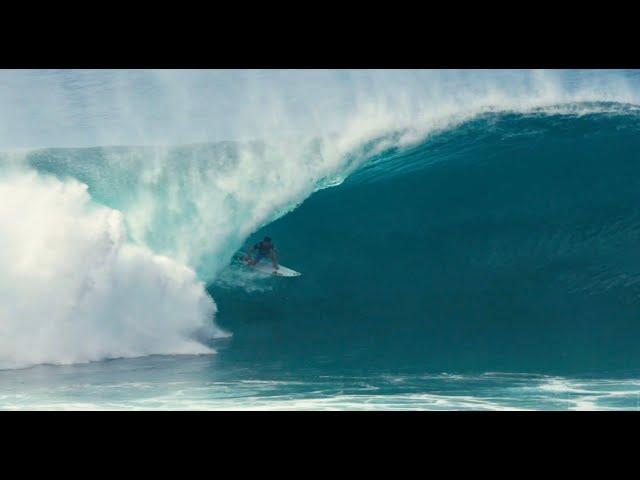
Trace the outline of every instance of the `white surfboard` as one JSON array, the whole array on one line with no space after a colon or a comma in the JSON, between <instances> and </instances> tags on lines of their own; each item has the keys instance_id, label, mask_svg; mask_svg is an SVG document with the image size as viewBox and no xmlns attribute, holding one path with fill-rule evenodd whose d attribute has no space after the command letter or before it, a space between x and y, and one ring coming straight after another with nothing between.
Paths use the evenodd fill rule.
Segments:
<instances>
[{"instance_id":1,"label":"white surfboard","mask_svg":"<svg viewBox=\"0 0 640 480\"><path fill-rule=\"evenodd\" d=\"M257 271L266 275L272 275L286 277L294 277L299 276L302 274L289 268L279 265L277 271L273 266L271 259L263 258L255 265L250 265L242 258L243 263L249 267Z\"/></svg>"}]
</instances>

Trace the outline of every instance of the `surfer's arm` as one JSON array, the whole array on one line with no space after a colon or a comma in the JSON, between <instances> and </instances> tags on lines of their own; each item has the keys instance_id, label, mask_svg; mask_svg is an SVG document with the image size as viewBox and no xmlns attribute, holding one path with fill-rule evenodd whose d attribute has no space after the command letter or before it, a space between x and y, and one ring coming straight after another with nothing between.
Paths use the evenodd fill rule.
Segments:
<instances>
[{"instance_id":1,"label":"surfer's arm","mask_svg":"<svg viewBox=\"0 0 640 480\"><path fill-rule=\"evenodd\" d=\"M275 269L278 269L279 265L278 264L276 252L274 247L271 252L271 258L273 262L273 265Z\"/></svg>"}]
</instances>

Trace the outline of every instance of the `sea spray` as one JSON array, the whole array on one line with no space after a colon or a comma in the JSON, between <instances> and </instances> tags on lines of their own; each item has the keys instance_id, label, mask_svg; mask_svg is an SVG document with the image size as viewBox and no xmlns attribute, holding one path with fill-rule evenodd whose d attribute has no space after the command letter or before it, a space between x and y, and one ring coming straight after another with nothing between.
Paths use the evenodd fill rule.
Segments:
<instances>
[{"instance_id":1,"label":"sea spray","mask_svg":"<svg viewBox=\"0 0 640 480\"><path fill-rule=\"evenodd\" d=\"M14 368L40 363L74 363L118 357L130 357L153 354L211 353L212 349L195 339L205 335L210 338L227 335L212 322L216 306L192 270L168 258L126 241L122 214L116 210L92 203L86 185L72 179L64 181L32 171L10 171L0 175L0 260L3 267L0 277L0 368Z\"/></svg>"}]
</instances>

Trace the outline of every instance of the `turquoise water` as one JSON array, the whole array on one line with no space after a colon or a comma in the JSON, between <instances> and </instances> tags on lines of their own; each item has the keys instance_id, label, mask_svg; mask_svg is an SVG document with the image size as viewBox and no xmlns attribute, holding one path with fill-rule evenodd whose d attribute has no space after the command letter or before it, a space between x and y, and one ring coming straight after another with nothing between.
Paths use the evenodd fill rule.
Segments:
<instances>
[{"instance_id":1,"label":"turquoise water","mask_svg":"<svg viewBox=\"0 0 640 480\"><path fill-rule=\"evenodd\" d=\"M127 118L128 126L155 111L154 132L168 130L162 112L179 112L189 123L215 113L196 103L173 111L171 102L152 105L159 88L141 72L134 75L92 72L39 74L30 88L62 78L77 103L54 102L68 121L59 125L68 143L60 146L48 139L42 124L15 137L36 142L17 150L6 137L0 172L0 260L6 268L0 279L0 409L323 409L546 410L638 409L640 390L640 252L640 112L636 95L638 72L567 72L547 77L539 72L403 72L337 73L262 72L250 81L239 72L228 73L231 84L241 76L249 85L278 84L280 93L251 96L264 109L287 119L280 135L271 137L246 127L253 139L223 140L186 136L185 129L161 144L141 124L136 134L149 142L138 142L111 125L109 146L98 119L125 114L89 93L118 87L142 112ZM273 237L283 264L303 273L299 278L262 278L232 261L233 255L266 235ZM161 84L204 91L213 104L233 112L233 103L206 89L226 85L224 71L211 77L173 73ZM281 93L300 76L315 79L316 97ZM338 114L343 130L326 130L303 122L294 132L295 119L312 111L321 126ZM84 146L75 136L89 131L98 145ZM365 83L371 88L348 101L345 88L358 89ZM403 96L383 89L387 82L401 89Z\"/></svg>"},{"instance_id":2,"label":"turquoise water","mask_svg":"<svg viewBox=\"0 0 640 480\"><path fill-rule=\"evenodd\" d=\"M196 357L154 357L114 360L74 366L38 366L25 370L1 372L0 402L3 410L281 410L473 410L477 411L536 410L570 411L579 410L640 410L640 379L593 375L570 377L537 374L490 372L480 374L416 373L398 371L348 370L332 373L321 366L291 369L279 363L271 365L259 364L227 363L219 356Z\"/></svg>"},{"instance_id":3,"label":"turquoise water","mask_svg":"<svg viewBox=\"0 0 640 480\"><path fill-rule=\"evenodd\" d=\"M401 154L390 152L355 173L339 186L316 193L296 210L254 234L253 240L267 233L280 242L285 261L305 274L295 282L265 281L269 290L257 293L241 288L222 288L214 283L209 289L220 304L219 324L235 332L234 342L244 345L239 357L257 360L283 358L301 362L312 354L325 356L347 365L381 368L392 365L455 372L511 371L545 373L564 373L633 368L640 360L636 339L640 331L636 316L640 305L640 219L637 208L640 197L640 117L635 113L586 115L579 118L549 115L490 115L459 126Z\"/></svg>"}]
</instances>

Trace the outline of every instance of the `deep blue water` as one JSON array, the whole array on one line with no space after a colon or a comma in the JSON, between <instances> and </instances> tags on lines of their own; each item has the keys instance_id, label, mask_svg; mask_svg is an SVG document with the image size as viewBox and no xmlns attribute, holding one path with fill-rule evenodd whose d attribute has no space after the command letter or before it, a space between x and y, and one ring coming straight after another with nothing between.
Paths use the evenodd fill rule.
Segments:
<instances>
[{"instance_id":1,"label":"deep blue water","mask_svg":"<svg viewBox=\"0 0 640 480\"><path fill-rule=\"evenodd\" d=\"M436 136L407 151L386 153L348 178L342 185L316 193L296 210L257 232L251 240L270 234L282 249L282 262L305 273L298 279L272 279L267 292L209 286L220 307L219 322L234 332L232 356L257 362L276 359L293 363L325 362L331 368L378 369L388 367L466 373L497 371L566 374L635 369L640 359L638 311L640 304L640 221L637 205L640 201L640 117L635 114L570 116L488 115Z\"/></svg>"}]
</instances>

